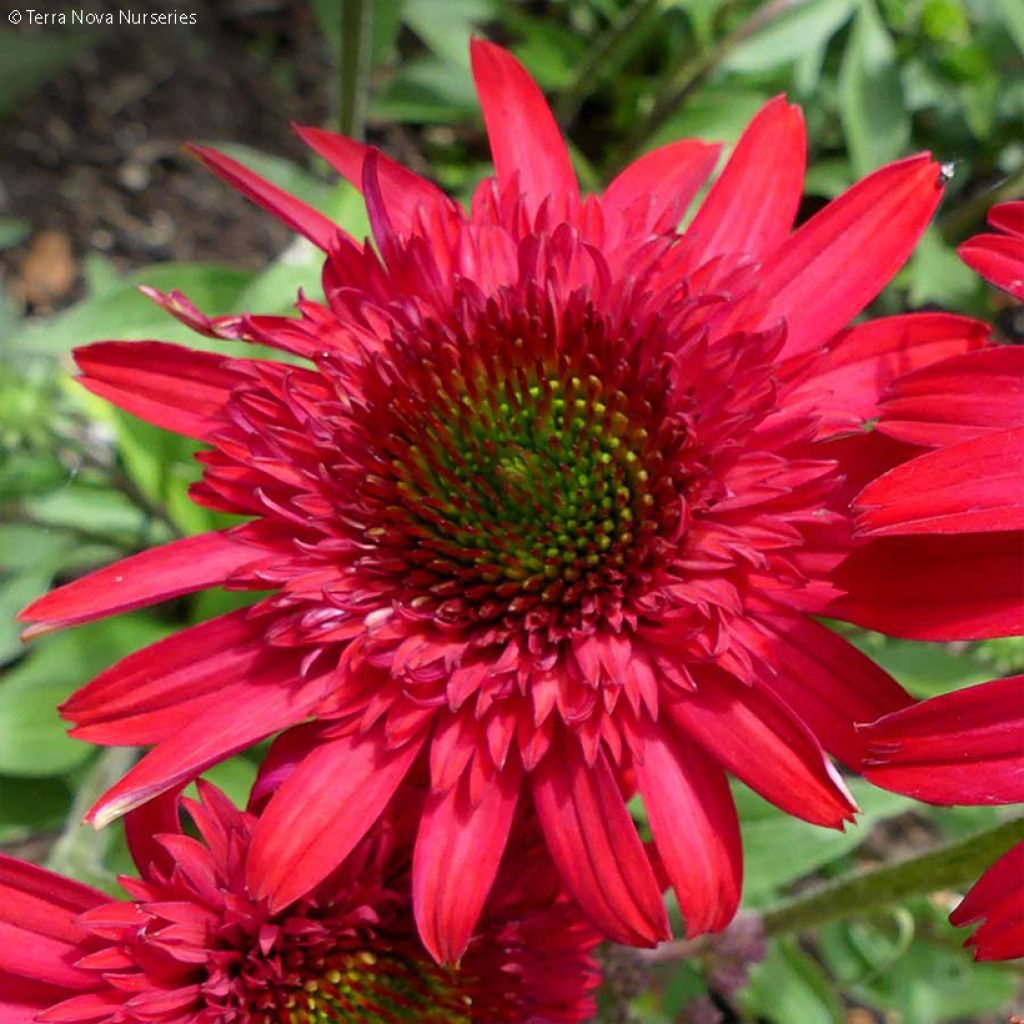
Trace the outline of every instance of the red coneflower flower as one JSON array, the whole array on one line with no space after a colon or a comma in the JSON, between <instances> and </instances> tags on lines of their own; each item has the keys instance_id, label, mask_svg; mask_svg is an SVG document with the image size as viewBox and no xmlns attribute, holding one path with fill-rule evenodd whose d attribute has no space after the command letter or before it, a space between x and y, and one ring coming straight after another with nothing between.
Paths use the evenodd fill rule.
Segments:
<instances>
[{"instance_id":1,"label":"red coneflower flower","mask_svg":"<svg viewBox=\"0 0 1024 1024\"><path fill-rule=\"evenodd\" d=\"M879 404L877 431L916 455L872 481L857 497L859 537L872 539L854 552L836 572L835 580L849 590L830 610L860 625L921 640L968 640L1024 634L1024 348L997 346L949 357L896 379ZM995 283L1020 296L1024 274L1024 239L981 234L958 249L965 261ZM1024 224L1024 202L999 205L990 212L990 222L1010 230ZM935 602L935 588L946 588L946 601Z\"/></svg>"},{"instance_id":2,"label":"red coneflower flower","mask_svg":"<svg viewBox=\"0 0 1024 1024\"><path fill-rule=\"evenodd\" d=\"M960 246L957 251L962 260L986 280L1019 299L1024 300L1024 201L1014 201L993 206L988 213L988 223L1000 233L988 233L974 236Z\"/></svg>"},{"instance_id":3,"label":"red coneflower flower","mask_svg":"<svg viewBox=\"0 0 1024 1024\"><path fill-rule=\"evenodd\" d=\"M131 899L112 903L109 896L13 858L0 856L0 1006L5 1024L56 1022L63 1024L311 1024L355 1020L376 1024L563 1024L588 1020L596 1008L591 994L600 977L591 953L599 937L559 891L559 880L540 842L519 831L510 847L510 863L458 967L439 967L418 941L408 893L410 829L399 819L382 821L333 874L299 902L275 912L251 892L247 871L255 818L238 811L218 790L200 783L202 802L184 802L201 838L195 840L181 829L175 799L164 798L129 817L129 836L142 877L121 880Z\"/></svg>"},{"instance_id":4,"label":"red coneflower flower","mask_svg":"<svg viewBox=\"0 0 1024 1024\"><path fill-rule=\"evenodd\" d=\"M932 803L952 805L992 805L1024 802L1024 676L1018 675L981 684L943 695L889 715L863 730L870 749L863 773L876 785ZM949 918L956 926L985 921L966 944L974 946L976 960L1006 959L1024 956L1024 844L1018 844L992 865Z\"/></svg>"},{"instance_id":5,"label":"red coneflower flower","mask_svg":"<svg viewBox=\"0 0 1024 1024\"><path fill-rule=\"evenodd\" d=\"M881 168L792 232L805 166L801 112L778 97L755 117L685 233L675 227L715 162L718 148L695 140L673 143L634 162L599 196L580 196L566 149L537 85L505 50L475 42L472 60L496 167L465 213L432 185L369 148L313 128L299 134L365 194L376 245L359 245L325 218L227 158L197 146L197 155L226 180L324 249L326 306L300 301L301 318L206 318L180 295L154 296L180 319L206 334L257 341L290 354L289 363L216 356L155 342L94 344L76 353L86 387L153 423L208 442L197 502L254 518L246 526L174 542L62 587L26 610L34 634L213 586L272 591L260 604L200 625L130 657L74 696L63 709L81 739L157 746L92 811L101 824L267 735L314 715L313 746L273 797L255 833L252 885L278 909L310 890L355 846L420 757L429 763L432 791L420 823L414 859L416 914L426 946L444 963L458 960L494 879L518 803L528 794L568 889L610 938L650 945L669 933L659 883L624 802L639 789L662 865L676 890L690 936L726 925L738 903L742 856L727 770L792 815L840 828L856 808L821 746L856 766L863 752L854 727L911 702L883 671L810 617L838 595L827 574L852 544L848 500L871 476L906 457L907 450L861 428L878 415L879 390L894 376L985 345L986 325L944 314L906 315L843 328L875 297L910 253L941 197L940 168L924 154Z\"/></svg>"}]
</instances>

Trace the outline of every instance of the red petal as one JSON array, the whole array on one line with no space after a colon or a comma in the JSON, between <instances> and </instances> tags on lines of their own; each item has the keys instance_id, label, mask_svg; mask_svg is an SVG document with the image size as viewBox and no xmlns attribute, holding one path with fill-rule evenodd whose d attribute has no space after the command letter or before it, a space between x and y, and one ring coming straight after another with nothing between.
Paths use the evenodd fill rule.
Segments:
<instances>
[{"instance_id":1,"label":"red petal","mask_svg":"<svg viewBox=\"0 0 1024 1024\"><path fill-rule=\"evenodd\" d=\"M467 947L495 878L508 838L518 798L522 772L516 760L497 772L485 789L482 800L475 807L469 795L468 773L455 785L442 792L433 792L427 800L416 841L413 863L413 897L416 919L423 944L439 964L458 964Z\"/></svg>"},{"instance_id":2,"label":"red petal","mask_svg":"<svg viewBox=\"0 0 1024 1024\"><path fill-rule=\"evenodd\" d=\"M277 662L262 675L255 671L243 681L224 686L197 706L191 706L189 725L159 744L97 802L86 817L99 828L154 797L196 777L212 765L233 755L274 732L300 722L322 697L327 684L323 677L299 683L290 678L281 678Z\"/></svg>"},{"instance_id":3,"label":"red petal","mask_svg":"<svg viewBox=\"0 0 1024 1024\"><path fill-rule=\"evenodd\" d=\"M1024 427L1024 348L1009 346L992 347L953 357L905 376L898 381L881 407L882 416L877 429L888 435L917 445L940 446L967 440L989 431Z\"/></svg>"},{"instance_id":4,"label":"red petal","mask_svg":"<svg viewBox=\"0 0 1024 1024\"><path fill-rule=\"evenodd\" d=\"M599 752L593 767L588 767L574 738L553 746L531 776L535 806L549 848L566 885L585 914L613 941L633 946L653 946L670 936L669 924L655 876L626 806L617 780L603 752Z\"/></svg>"},{"instance_id":5,"label":"red petal","mask_svg":"<svg viewBox=\"0 0 1024 1024\"><path fill-rule=\"evenodd\" d=\"M211 171L251 201L269 212L293 230L302 235L326 252L341 229L324 215L260 177L233 159L205 146L189 144L187 148Z\"/></svg>"},{"instance_id":6,"label":"red petal","mask_svg":"<svg viewBox=\"0 0 1024 1024\"><path fill-rule=\"evenodd\" d=\"M1024 956L1024 843L1019 843L1002 855L982 876L950 916L951 924L963 926L988 917L992 925L997 923L993 918L998 915L1002 926L997 934L983 926L967 944L976 946L976 960L1007 959Z\"/></svg>"},{"instance_id":7,"label":"red petal","mask_svg":"<svg viewBox=\"0 0 1024 1024\"><path fill-rule=\"evenodd\" d=\"M757 613L758 624L766 631L764 653L776 670L774 674L765 671L758 681L787 705L811 730L826 749L846 765L858 770L864 756L865 744L854 723L871 721L914 703L914 699L886 672L837 634L806 617L794 615L778 610L765 610Z\"/></svg>"},{"instance_id":8,"label":"red petal","mask_svg":"<svg viewBox=\"0 0 1024 1024\"><path fill-rule=\"evenodd\" d=\"M0 854L0 980L6 974L73 989L85 989L93 983L93 978L71 966L85 953L86 932L75 923L79 914L110 899L104 894L35 866Z\"/></svg>"},{"instance_id":9,"label":"red petal","mask_svg":"<svg viewBox=\"0 0 1024 1024\"><path fill-rule=\"evenodd\" d=\"M663 709L680 728L704 747L721 765L782 810L815 824L839 828L858 810L838 773L826 758L813 734L787 707L758 685L746 686L724 672L701 674L696 690L683 693Z\"/></svg>"},{"instance_id":10,"label":"red petal","mask_svg":"<svg viewBox=\"0 0 1024 1024\"><path fill-rule=\"evenodd\" d=\"M806 157L805 130L801 108L788 104L783 96L777 96L761 109L741 136L725 168L709 192L687 233L696 240L696 254L705 260L725 253L746 253L761 258L773 252L786 237L791 229L801 198Z\"/></svg>"},{"instance_id":11,"label":"red petal","mask_svg":"<svg viewBox=\"0 0 1024 1024\"><path fill-rule=\"evenodd\" d=\"M377 171L381 192L391 220L398 232L408 235L413 229L418 208L450 204L450 200L436 185L379 152L377 156ZM293 125L294 129L304 142L361 192L363 188L363 167L370 148L345 136L313 127Z\"/></svg>"},{"instance_id":12,"label":"red petal","mask_svg":"<svg viewBox=\"0 0 1024 1024\"><path fill-rule=\"evenodd\" d=\"M349 855L380 815L407 774L423 743L423 736L397 749L387 749L380 730L363 735L353 734L325 743L308 753L268 803L257 825L247 867L248 886L256 896L268 899L273 913L310 891Z\"/></svg>"},{"instance_id":13,"label":"red petal","mask_svg":"<svg viewBox=\"0 0 1024 1024\"><path fill-rule=\"evenodd\" d=\"M880 415L879 403L883 392L895 378L955 355L981 348L990 333L989 325L977 320L945 313L918 313L878 319L859 324L839 334L809 370L796 394L806 391L819 396L816 411L824 417L824 433L862 424Z\"/></svg>"},{"instance_id":14,"label":"red petal","mask_svg":"<svg viewBox=\"0 0 1024 1024\"><path fill-rule=\"evenodd\" d=\"M694 140L680 140L653 150L627 166L609 185L601 197L601 207L607 223L622 220L633 208L644 207L649 230L656 232L670 231L676 227L693 199L715 166L721 146Z\"/></svg>"},{"instance_id":15,"label":"red petal","mask_svg":"<svg viewBox=\"0 0 1024 1024\"><path fill-rule=\"evenodd\" d=\"M233 390L243 378L229 367L229 360L224 357L171 344L152 341L102 342L75 349L74 356L83 376L78 379L86 389L154 425L199 440L204 440L223 425L223 412Z\"/></svg>"},{"instance_id":16,"label":"red petal","mask_svg":"<svg viewBox=\"0 0 1024 1024\"><path fill-rule=\"evenodd\" d=\"M1024 239L992 234L982 234L973 237L958 247L957 253L965 263L987 281L1017 298L1024 300Z\"/></svg>"},{"instance_id":17,"label":"red petal","mask_svg":"<svg viewBox=\"0 0 1024 1024\"><path fill-rule=\"evenodd\" d=\"M848 593L833 601L822 613L901 638L938 641L982 639L1024 634L1024 573L1020 570L1024 549L1024 533L1016 531L992 534L891 537L872 540L851 554L834 572L834 582Z\"/></svg>"},{"instance_id":18,"label":"red petal","mask_svg":"<svg viewBox=\"0 0 1024 1024\"><path fill-rule=\"evenodd\" d=\"M579 205L579 190L566 146L541 90L520 63L505 49L480 39L471 41L472 66L499 183L503 189L518 174L519 189L524 195L531 215L550 196L556 205L552 212L561 220Z\"/></svg>"},{"instance_id":19,"label":"red petal","mask_svg":"<svg viewBox=\"0 0 1024 1024\"><path fill-rule=\"evenodd\" d=\"M760 283L771 303L762 320L766 325L785 318L788 338L782 355L792 356L816 349L860 312L884 287L909 256L928 223L940 199L939 168L927 155L918 155L881 168L853 186L799 228L766 260Z\"/></svg>"},{"instance_id":20,"label":"red petal","mask_svg":"<svg viewBox=\"0 0 1024 1024\"><path fill-rule=\"evenodd\" d=\"M869 484L858 496L855 504L863 511L857 521L859 531L866 535L977 533L1024 529L1024 428L989 434L923 455L895 468Z\"/></svg>"},{"instance_id":21,"label":"red petal","mask_svg":"<svg viewBox=\"0 0 1024 1024\"><path fill-rule=\"evenodd\" d=\"M947 693L885 717L862 730L870 753L863 773L877 785L933 803L974 805L1014 803L1024 800L1024 675L1017 675Z\"/></svg>"},{"instance_id":22,"label":"red petal","mask_svg":"<svg viewBox=\"0 0 1024 1024\"><path fill-rule=\"evenodd\" d=\"M995 228L1020 237L1024 237L1024 200L1018 200L1001 203L990 208L987 218L989 224Z\"/></svg>"},{"instance_id":23,"label":"red petal","mask_svg":"<svg viewBox=\"0 0 1024 1024\"><path fill-rule=\"evenodd\" d=\"M238 532L217 532L184 538L131 556L49 592L18 613L18 620L37 623L22 632L25 639L54 630L95 620L222 584L236 573L265 556L265 550L244 541Z\"/></svg>"},{"instance_id":24,"label":"red petal","mask_svg":"<svg viewBox=\"0 0 1024 1024\"><path fill-rule=\"evenodd\" d=\"M193 716L193 707L226 685L245 678L265 655L265 621L251 616L249 609L242 609L172 635L126 657L81 688L60 707L63 717L77 725L73 735L89 742L132 745L154 743L172 736Z\"/></svg>"},{"instance_id":25,"label":"red petal","mask_svg":"<svg viewBox=\"0 0 1024 1024\"><path fill-rule=\"evenodd\" d=\"M736 913L742 886L742 854L738 820L725 773L696 745L671 733L664 724L647 724L640 758L635 763L637 778L658 852L677 895L684 918L687 938L724 928Z\"/></svg>"}]
</instances>

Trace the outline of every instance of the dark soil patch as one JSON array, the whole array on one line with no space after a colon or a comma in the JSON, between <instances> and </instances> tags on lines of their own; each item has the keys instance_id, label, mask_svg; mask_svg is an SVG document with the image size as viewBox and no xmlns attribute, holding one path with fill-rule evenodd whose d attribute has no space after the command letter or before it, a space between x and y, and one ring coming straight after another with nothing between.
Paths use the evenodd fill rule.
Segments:
<instances>
[{"instance_id":1,"label":"dark soil patch","mask_svg":"<svg viewBox=\"0 0 1024 1024\"><path fill-rule=\"evenodd\" d=\"M330 74L326 50L307 3L295 0L212 0L178 7L197 11L196 26L96 28L97 44L58 73L0 127L0 215L26 220L32 229L25 243L0 255L0 269L9 284L17 278L33 238L45 230L66 236L75 262L91 249L101 252L123 270L160 260L221 261L248 268L261 266L288 243L290 231L234 195L181 148L185 140L234 141L281 156L304 160L304 148L287 128L290 121L321 123L327 115ZM81 289L80 281L54 304L70 302ZM135 3L133 9L167 10L170 5ZM59 32L61 28L36 28L24 31ZM118 9L99 2L94 10Z\"/></svg>"}]
</instances>

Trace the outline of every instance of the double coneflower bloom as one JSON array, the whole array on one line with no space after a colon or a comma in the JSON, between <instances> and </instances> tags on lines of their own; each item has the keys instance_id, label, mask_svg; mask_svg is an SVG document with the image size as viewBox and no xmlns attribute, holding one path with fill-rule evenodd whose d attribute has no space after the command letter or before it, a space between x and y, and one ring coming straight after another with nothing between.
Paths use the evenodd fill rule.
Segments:
<instances>
[{"instance_id":1,"label":"double coneflower bloom","mask_svg":"<svg viewBox=\"0 0 1024 1024\"><path fill-rule=\"evenodd\" d=\"M591 954L600 937L560 891L559 879L528 821L519 821L499 878L500 885L458 967L439 966L419 942L409 905L409 807L397 807L381 818L339 866L306 896L276 913L253 893L249 882L255 817L237 810L218 789L200 783L201 801L183 800L198 837L191 836L180 821L178 793L163 797L127 817L128 838L140 876L120 879L129 899L120 899L0 855L0 1013L5 1024L320 1024L348 1021L376 1024L565 1024L591 1019L599 974Z\"/></svg>"},{"instance_id":2,"label":"double coneflower bloom","mask_svg":"<svg viewBox=\"0 0 1024 1024\"><path fill-rule=\"evenodd\" d=\"M192 779L211 765L280 730L265 769L276 787L253 830L245 871L249 893L276 915L319 889L388 812L411 772L428 772L430 790L417 821L411 861L412 906L424 946L440 964L466 956L518 814L533 814L564 884L594 925L615 941L649 946L669 936L660 877L672 882L690 936L722 928L735 913L741 886L740 834L726 776L735 775L783 810L821 826L842 827L858 810L825 751L856 769L865 757L856 728L913 702L887 674L812 616L846 617L906 636L965 626L984 604L1002 632L1020 628L1020 589L1003 583L991 593L956 567L905 563L857 535L849 502L865 483L920 451L873 429L884 389L899 376L986 345L985 324L935 312L850 324L906 260L941 198L943 173L926 154L880 168L794 230L803 183L805 140L801 111L777 97L754 118L686 229L676 227L718 160L716 145L676 141L630 164L601 195L581 196L564 143L538 88L507 51L477 41L472 61L496 169L464 211L432 184L362 144L310 128L301 137L365 195L374 240L363 243L227 157L196 146L203 163L325 251L324 304L300 300L298 317L206 317L178 293L153 297L197 332L276 348L282 359L221 356L157 342L105 342L77 350L84 386L149 422L205 442L203 478L191 494L204 507L247 517L245 524L148 550L52 592L23 613L35 634L217 586L264 593L256 604L184 631L125 659L73 696L62 709L81 740L154 747L91 811L100 825ZM643 844L626 807L639 793L657 851Z\"/></svg>"}]
</instances>

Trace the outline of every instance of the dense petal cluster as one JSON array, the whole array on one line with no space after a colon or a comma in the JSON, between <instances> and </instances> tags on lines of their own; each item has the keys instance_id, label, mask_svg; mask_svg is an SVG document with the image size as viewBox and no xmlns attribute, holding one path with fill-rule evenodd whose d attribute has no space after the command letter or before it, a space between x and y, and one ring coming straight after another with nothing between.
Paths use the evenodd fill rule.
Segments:
<instances>
[{"instance_id":1,"label":"dense petal cluster","mask_svg":"<svg viewBox=\"0 0 1024 1024\"><path fill-rule=\"evenodd\" d=\"M875 784L931 803L969 805L1024 803L1024 676L1017 675L952 692L884 717L864 730L869 749L864 774ZM950 917L955 925L984 921L967 943L974 946L976 958L988 960L1024 957L1024 844L1019 844L994 863Z\"/></svg>"},{"instance_id":2,"label":"dense petal cluster","mask_svg":"<svg viewBox=\"0 0 1024 1024\"><path fill-rule=\"evenodd\" d=\"M182 829L174 797L157 801L128 818L129 836L141 877L121 880L130 898L124 902L12 858L0 857L0 1002L5 1024L36 1021L69 1024L427 1024L564 1024L590 1019L599 975L591 954L598 936L559 891L559 881L540 845L524 822L509 851L516 858L502 874L501 885L457 967L438 966L419 942L409 903L408 826L398 814L381 823L331 875L302 900L275 913L248 889L247 869L255 818L239 811L217 790L201 784L202 802L184 801L199 838Z\"/></svg>"},{"instance_id":3,"label":"dense petal cluster","mask_svg":"<svg viewBox=\"0 0 1024 1024\"><path fill-rule=\"evenodd\" d=\"M675 888L690 936L723 927L736 910L742 877L739 831L725 772L733 773L782 809L815 823L839 828L857 809L824 750L857 767L864 751L855 727L912 702L889 676L810 616L822 612L858 620L878 578L856 564L833 577L835 564L859 547L848 502L866 482L921 450L871 429L889 381L985 346L986 325L942 313L900 316L847 327L905 261L942 195L939 167L924 154L881 168L793 231L804 171L803 117L780 97L766 105L745 132L685 232L676 226L718 158L715 145L675 142L632 163L598 196L581 196L561 137L538 88L505 50L476 42L472 59L496 167L464 212L434 186L369 148L314 128L302 137L364 193L375 239L361 245L319 214L222 155L195 148L211 169L325 250L324 304L300 300L298 317L206 317L178 293L153 297L198 332L277 348L283 360L224 357L156 342L100 343L77 351L85 387L151 422L207 443L196 502L249 518L245 525L149 550L55 591L24 612L33 632L75 624L216 585L268 592L258 603L162 641L105 672L63 707L81 739L155 747L93 810L102 824L282 728L272 758L290 766L255 831L249 882L277 910L312 890L352 851L413 768L429 770L431 791L418 826L413 863L416 916L425 944L441 963L459 961L497 872L517 808L531 804L564 881L594 922L616 941L651 945L669 933L656 870L625 806L636 791L645 803L659 863ZM932 560L910 615L969 621L974 593ZM985 600L1004 628L1020 603L1009 585ZM910 633L898 600L874 626ZM906 567L895 558L884 585L901 595Z\"/></svg>"}]
</instances>

